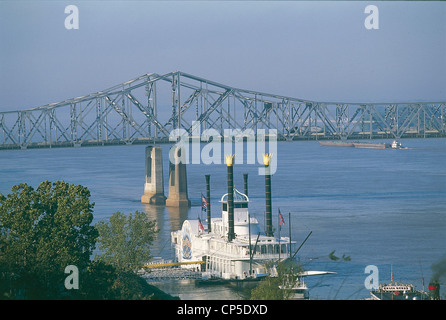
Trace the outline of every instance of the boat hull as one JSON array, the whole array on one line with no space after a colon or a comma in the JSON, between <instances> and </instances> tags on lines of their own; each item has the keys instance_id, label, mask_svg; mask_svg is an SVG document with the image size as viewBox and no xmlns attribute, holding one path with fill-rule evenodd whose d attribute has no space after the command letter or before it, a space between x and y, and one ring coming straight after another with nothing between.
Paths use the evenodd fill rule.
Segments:
<instances>
[{"instance_id":1,"label":"boat hull","mask_svg":"<svg viewBox=\"0 0 446 320\"><path fill-rule=\"evenodd\" d=\"M319 141L319 143L321 146L338 147L354 147L354 146L353 142L345 142L327 141Z\"/></svg>"},{"instance_id":2,"label":"boat hull","mask_svg":"<svg viewBox=\"0 0 446 320\"><path fill-rule=\"evenodd\" d=\"M387 292L372 291L371 296L373 300L428 300L428 296L425 292L419 291L411 292L407 293L403 292Z\"/></svg>"},{"instance_id":3,"label":"boat hull","mask_svg":"<svg viewBox=\"0 0 446 320\"><path fill-rule=\"evenodd\" d=\"M374 149L384 149L389 148L389 145L385 143L353 143L354 147L357 148Z\"/></svg>"}]
</instances>

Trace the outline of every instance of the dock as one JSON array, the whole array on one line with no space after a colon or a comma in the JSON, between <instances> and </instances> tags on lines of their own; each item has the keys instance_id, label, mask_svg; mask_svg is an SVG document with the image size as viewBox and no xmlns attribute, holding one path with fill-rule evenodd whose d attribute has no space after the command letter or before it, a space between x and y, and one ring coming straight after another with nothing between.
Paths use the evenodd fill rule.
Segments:
<instances>
[{"instance_id":1,"label":"dock","mask_svg":"<svg viewBox=\"0 0 446 320\"><path fill-rule=\"evenodd\" d=\"M202 274L200 265L205 263L205 261L174 262L170 260L163 260L161 261L157 261L144 265L142 269L137 273L149 282L175 281L184 280L202 280ZM189 265L189 268L182 268L181 265ZM196 264L196 268L192 267Z\"/></svg>"}]
</instances>

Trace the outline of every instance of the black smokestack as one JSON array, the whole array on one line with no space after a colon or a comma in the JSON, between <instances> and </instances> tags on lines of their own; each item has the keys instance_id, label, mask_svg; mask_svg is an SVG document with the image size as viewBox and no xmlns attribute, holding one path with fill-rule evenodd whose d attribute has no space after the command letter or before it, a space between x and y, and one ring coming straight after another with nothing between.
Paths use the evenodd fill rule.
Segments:
<instances>
[{"instance_id":1,"label":"black smokestack","mask_svg":"<svg viewBox=\"0 0 446 320\"><path fill-rule=\"evenodd\" d=\"M233 197L234 193L233 176L233 169L234 155L230 156L226 156L227 167L228 197L228 241L231 242L234 238L235 240L234 223L234 206Z\"/></svg>"},{"instance_id":2,"label":"black smokestack","mask_svg":"<svg viewBox=\"0 0 446 320\"><path fill-rule=\"evenodd\" d=\"M437 261L431 265L431 269L433 273L431 280L428 287L429 289L429 293L430 299L437 300L441 299L440 298L440 280L442 281L446 280L446 255L442 257Z\"/></svg>"},{"instance_id":3,"label":"black smokestack","mask_svg":"<svg viewBox=\"0 0 446 320\"><path fill-rule=\"evenodd\" d=\"M429 298L432 300L440 300L440 285L438 281L434 280L433 280L429 283L428 287L429 291Z\"/></svg>"},{"instance_id":4,"label":"black smokestack","mask_svg":"<svg viewBox=\"0 0 446 320\"><path fill-rule=\"evenodd\" d=\"M248 195L248 174L246 173L243 174L244 182L244 193L247 197Z\"/></svg>"},{"instance_id":5,"label":"black smokestack","mask_svg":"<svg viewBox=\"0 0 446 320\"><path fill-rule=\"evenodd\" d=\"M272 155L270 154L264 154L263 157L265 168L265 187L266 209L266 236L273 236L272 219L272 211L271 190L271 181L270 166L270 162Z\"/></svg>"},{"instance_id":6,"label":"black smokestack","mask_svg":"<svg viewBox=\"0 0 446 320\"><path fill-rule=\"evenodd\" d=\"M207 214L208 228L208 232L211 232L211 210L210 191L210 175L205 175L206 183L206 195L207 209L206 207Z\"/></svg>"}]
</instances>

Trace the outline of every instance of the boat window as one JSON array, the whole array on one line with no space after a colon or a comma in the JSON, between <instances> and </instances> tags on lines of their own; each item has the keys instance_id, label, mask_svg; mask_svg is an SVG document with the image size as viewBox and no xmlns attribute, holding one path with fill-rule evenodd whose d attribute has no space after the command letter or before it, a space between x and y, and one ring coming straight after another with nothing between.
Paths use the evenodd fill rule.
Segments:
<instances>
[{"instance_id":1,"label":"boat window","mask_svg":"<svg viewBox=\"0 0 446 320\"><path fill-rule=\"evenodd\" d=\"M267 246L263 245L259 247L261 248L261 253L264 254L266 253L266 247Z\"/></svg>"},{"instance_id":2,"label":"boat window","mask_svg":"<svg viewBox=\"0 0 446 320\"><path fill-rule=\"evenodd\" d=\"M286 246L287 245L283 244L281 246L281 253L286 253Z\"/></svg>"},{"instance_id":3,"label":"boat window","mask_svg":"<svg viewBox=\"0 0 446 320\"><path fill-rule=\"evenodd\" d=\"M235 203L234 206L236 208L248 208L248 204L246 203Z\"/></svg>"},{"instance_id":4,"label":"boat window","mask_svg":"<svg viewBox=\"0 0 446 320\"><path fill-rule=\"evenodd\" d=\"M256 254L260 254L261 252L260 253L260 248L257 244L257 246L255 246L255 252Z\"/></svg>"},{"instance_id":5,"label":"boat window","mask_svg":"<svg viewBox=\"0 0 446 320\"><path fill-rule=\"evenodd\" d=\"M227 203L223 203L223 211L227 211Z\"/></svg>"}]
</instances>

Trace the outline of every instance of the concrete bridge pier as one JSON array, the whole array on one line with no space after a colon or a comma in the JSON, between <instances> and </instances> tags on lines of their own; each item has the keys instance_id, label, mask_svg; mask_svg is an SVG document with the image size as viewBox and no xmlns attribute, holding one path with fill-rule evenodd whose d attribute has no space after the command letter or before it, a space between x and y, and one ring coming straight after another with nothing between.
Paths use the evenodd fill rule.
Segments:
<instances>
[{"instance_id":1,"label":"concrete bridge pier","mask_svg":"<svg viewBox=\"0 0 446 320\"><path fill-rule=\"evenodd\" d=\"M190 207L191 203L188 198L187 181L187 177L185 159L185 155L182 151L181 147L175 147L170 150L169 173L169 193L168 197L166 201L166 206L171 207Z\"/></svg>"},{"instance_id":2,"label":"concrete bridge pier","mask_svg":"<svg viewBox=\"0 0 446 320\"><path fill-rule=\"evenodd\" d=\"M147 146L145 152L145 176L144 193L141 198L141 203L160 205L164 205L166 202L166 198L164 194L163 169L162 155L162 151L161 147Z\"/></svg>"}]
</instances>

